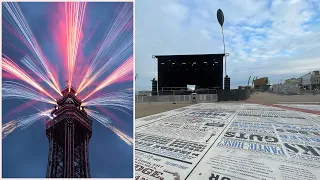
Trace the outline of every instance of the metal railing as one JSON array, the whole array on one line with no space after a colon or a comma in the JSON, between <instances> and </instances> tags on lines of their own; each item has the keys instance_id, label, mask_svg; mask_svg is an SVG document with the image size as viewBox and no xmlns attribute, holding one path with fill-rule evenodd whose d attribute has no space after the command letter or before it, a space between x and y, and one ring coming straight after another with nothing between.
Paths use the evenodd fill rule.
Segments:
<instances>
[{"instance_id":1,"label":"metal railing","mask_svg":"<svg viewBox=\"0 0 320 180\"><path fill-rule=\"evenodd\" d=\"M163 89L158 91L156 94L157 95L189 95L193 93L200 94L217 94L218 89L214 88L214 89L207 88L197 89L193 91L186 89L164 90L163 91L164 87ZM135 95L142 96L149 96L147 95L154 93L151 91L140 91Z\"/></svg>"},{"instance_id":2,"label":"metal railing","mask_svg":"<svg viewBox=\"0 0 320 180\"><path fill-rule=\"evenodd\" d=\"M196 99L196 102L213 101L218 101L218 95L216 94L197 94L195 95L168 95L150 96L136 96L135 98L135 102L138 103L159 102L193 102L194 98Z\"/></svg>"}]
</instances>

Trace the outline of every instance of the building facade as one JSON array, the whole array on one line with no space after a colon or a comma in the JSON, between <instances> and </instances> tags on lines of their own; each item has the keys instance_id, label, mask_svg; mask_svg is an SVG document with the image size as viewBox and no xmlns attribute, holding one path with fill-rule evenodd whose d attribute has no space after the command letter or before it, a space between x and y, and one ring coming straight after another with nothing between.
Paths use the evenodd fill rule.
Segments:
<instances>
[{"instance_id":1,"label":"building facade","mask_svg":"<svg viewBox=\"0 0 320 180\"><path fill-rule=\"evenodd\" d=\"M312 74L311 79L311 83L313 87L314 88L315 88L319 89L320 85L320 75L319 71L313 71Z\"/></svg>"},{"instance_id":2,"label":"building facade","mask_svg":"<svg viewBox=\"0 0 320 180\"><path fill-rule=\"evenodd\" d=\"M301 77L302 81L302 87L310 90L317 89L320 87L320 75L319 71L315 71L311 72L308 72L310 73L306 74Z\"/></svg>"},{"instance_id":3,"label":"building facade","mask_svg":"<svg viewBox=\"0 0 320 180\"><path fill-rule=\"evenodd\" d=\"M311 84L311 72L307 74L306 74L301 77L302 79L302 86L310 86Z\"/></svg>"},{"instance_id":4,"label":"building facade","mask_svg":"<svg viewBox=\"0 0 320 180\"><path fill-rule=\"evenodd\" d=\"M289 78L291 79L286 79L285 82L285 84L301 84L301 78Z\"/></svg>"},{"instance_id":5,"label":"building facade","mask_svg":"<svg viewBox=\"0 0 320 180\"><path fill-rule=\"evenodd\" d=\"M254 88L257 90L264 91L268 91L270 87L268 77L261 77L263 78L256 79L252 82L254 82Z\"/></svg>"}]
</instances>

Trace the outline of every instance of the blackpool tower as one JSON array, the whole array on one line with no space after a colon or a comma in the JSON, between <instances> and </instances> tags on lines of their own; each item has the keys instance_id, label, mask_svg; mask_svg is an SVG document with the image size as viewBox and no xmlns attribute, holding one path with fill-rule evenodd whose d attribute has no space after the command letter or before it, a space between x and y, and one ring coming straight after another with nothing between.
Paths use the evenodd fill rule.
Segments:
<instances>
[{"instance_id":1,"label":"blackpool tower","mask_svg":"<svg viewBox=\"0 0 320 180\"><path fill-rule=\"evenodd\" d=\"M87 114L83 107L81 107L81 102L75 95L75 90L71 88L62 91L63 97L57 101L57 104L51 114L53 118L46 122L46 135L49 141L49 149L47 173L46 178L89 178L90 176L88 144L92 134L92 120L89 119Z\"/></svg>"}]
</instances>

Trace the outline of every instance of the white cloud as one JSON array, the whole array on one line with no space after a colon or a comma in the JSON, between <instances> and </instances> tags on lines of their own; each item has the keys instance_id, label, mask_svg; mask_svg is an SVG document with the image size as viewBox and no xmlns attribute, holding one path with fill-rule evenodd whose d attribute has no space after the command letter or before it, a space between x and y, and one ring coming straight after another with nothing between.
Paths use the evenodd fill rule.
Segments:
<instances>
[{"instance_id":1,"label":"white cloud","mask_svg":"<svg viewBox=\"0 0 320 180\"><path fill-rule=\"evenodd\" d=\"M175 3L171 2L173 3L168 3L167 5L163 7L163 11L168 13L169 15L174 16L177 20L178 18L180 22L181 21L185 18L187 14L189 9L187 7L177 3Z\"/></svg>"},{"instance_id":2,"label":"white cloud","mask_svg":"<svg viewBox=\"0 0 320 180\"><path fill-rule=\"evenodd\" d=\"M272 79L282 78L297 77L311 70L320 69L320 27L316 21L320 14L317 10L320 6L319 1L301 0L277 0L270 2L266 1L246 0L242 1L238 0L213 1L211 0L195 1L147 0L136 0L136 73L141 74L136 83L137 90L146 89L150 89L151 85L150 81L154 76L156 70L155 61L151 57L155 55L182 54L222 53L223 49L221 29L216 19L216 10L220 8L224 11L225 17L225 24L224 29L226 44L226 52L230 53L227 66L228 73L231 77L231 83L233 86L245 83L250 75L268 76Z\"/></svg>"}]
</instances>

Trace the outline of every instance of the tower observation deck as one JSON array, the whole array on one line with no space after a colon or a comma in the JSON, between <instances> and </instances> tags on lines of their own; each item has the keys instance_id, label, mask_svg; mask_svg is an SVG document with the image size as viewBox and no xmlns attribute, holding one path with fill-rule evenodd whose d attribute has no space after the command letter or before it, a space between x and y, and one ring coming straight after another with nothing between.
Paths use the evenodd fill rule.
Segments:
<instances>
[{"instance_id":1,"label":"tower observation deck","mask_svg":"<svg viewBox=\"0 0 320 180\"><path fill-rule=\"evenodd\" d=\"M53 118L46 121L46 135L49 141L49 147L48 164L46 178L90 178L90 173L88 151L88 144L92 134L92 120L89 119L87 114L83 107L81 107L81 102L75 95L76 91L72 88L69 90L68 88L62 91L63 97L57 101L57 104L51 114Z\"/></svg>"}]
</instances>

